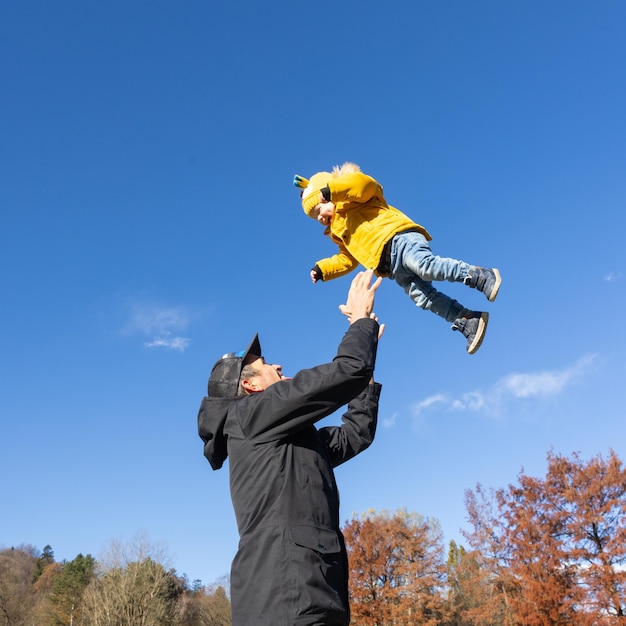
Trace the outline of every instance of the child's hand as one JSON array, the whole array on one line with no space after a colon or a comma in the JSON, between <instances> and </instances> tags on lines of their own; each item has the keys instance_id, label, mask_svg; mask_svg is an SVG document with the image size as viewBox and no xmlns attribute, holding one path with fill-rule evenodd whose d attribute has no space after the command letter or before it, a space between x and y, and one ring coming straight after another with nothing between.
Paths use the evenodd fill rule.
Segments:
<instances>
[{"instance_id":1,"label":"child's hand","mask_svg":"<svg viewBox=\"0 0 626 626\"><path fill-rule=\"evenodd\" d=\"M310 276L313 283L317 282L323 278L321 271L317 265L315 267L311 269Z\"/></svg>"}]
</instances>

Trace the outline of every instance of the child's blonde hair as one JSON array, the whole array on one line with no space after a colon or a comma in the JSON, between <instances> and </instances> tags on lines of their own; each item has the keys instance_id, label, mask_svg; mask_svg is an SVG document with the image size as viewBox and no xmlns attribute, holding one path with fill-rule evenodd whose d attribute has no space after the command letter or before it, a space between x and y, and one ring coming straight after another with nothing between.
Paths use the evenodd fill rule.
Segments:
<instances>
[{"instance_id":1,"label":"child's blonde hair","mask_svg":"<svg viewBox=\"0 0 626 626\"><path fill-rule=\"evenodd\" d=\"M344 162L341 166L335 165L332 171L333 177L338 177L347 174L361 171L360 167L356 164L351 162Z\"/></svg>"}]
</instances>

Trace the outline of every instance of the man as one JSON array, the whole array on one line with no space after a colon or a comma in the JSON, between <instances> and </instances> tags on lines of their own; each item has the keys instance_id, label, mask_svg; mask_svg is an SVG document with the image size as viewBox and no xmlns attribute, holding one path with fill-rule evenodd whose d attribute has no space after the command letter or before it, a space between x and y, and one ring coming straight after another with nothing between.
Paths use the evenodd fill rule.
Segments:
<instances>
[{"instance_id":1,"label":"man","mask_svg":"<svg viewBox=\"0 0 626 626\"><path fill-rule=\"evenodd\" d=\"M264 362L257 335L244 353L224 355L214 366L208 382L208 396L203 399L198 418L199 433L204 443L204 453L215 470L230 456L230 490L240 537L239 547L231 569L232 626L347 626L349 621L347 556L339 521L339 497L333 469L367 448L374 439L381 386L373 381L377 345L382 329L373 313L374 295L382 279L372 283L372 270L356 275L349 291L346 304L339 307L351 323L332 362L298 372L292 379L284 378L281 367ZM341 427L316 428L313 424L347 404Z\"/></svg>"}]
</instances>

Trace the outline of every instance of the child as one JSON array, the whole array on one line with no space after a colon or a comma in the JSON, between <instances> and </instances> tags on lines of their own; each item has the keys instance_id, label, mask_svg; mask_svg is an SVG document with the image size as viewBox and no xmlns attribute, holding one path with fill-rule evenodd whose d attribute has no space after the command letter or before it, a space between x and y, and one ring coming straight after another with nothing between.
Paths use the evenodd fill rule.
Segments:
<instances>
[{"instance_id":1,"label":"child","mask_svg":"<svg viewBox=\"0 0 626 626\"><path fill-rule=\"evenodd\" d=\"M339 246L337 255L318 261L310 274L313 282L333 279L352 271L359 263L379 275L394 279L419 307L433 312L452 323L452 329L462 332L467 340L466 349L470 355L478 350L484 337L489 317L487 312L471 311L433 287L432 281L461 282L484 293L490 302L495 301L501 282L499 269L486 269L458 260L433 255L428 243L432 238L424 228L385 201L381 185L377 181L361 172L359 166L345 162L342 166L335 166L332 172L318 172L308 180L298 175L294 176L294 184L302 189L302 205L306 214L326 227L325 233Z\"/></svg>"}]
</instances>

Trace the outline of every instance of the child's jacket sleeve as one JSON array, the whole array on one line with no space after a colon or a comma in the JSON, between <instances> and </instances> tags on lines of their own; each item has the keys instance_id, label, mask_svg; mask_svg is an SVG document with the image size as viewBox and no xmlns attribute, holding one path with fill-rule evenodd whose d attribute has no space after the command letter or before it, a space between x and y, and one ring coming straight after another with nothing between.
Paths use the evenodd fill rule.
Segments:
<instances>
[{"instance_id":1,"label":"child's jacket sleeve","mask_svg":"<svg viewBox=\"0 0 626 626\"><path fill-rule=\"evenodd\" d=\"M333 237L333 239L339 248L339 252L333 256L319 260L316 264L322 273L322 279L325 281L340 277L352 271L360 264L348 251L341 241Z\"/></svg>"}]
</instances>

